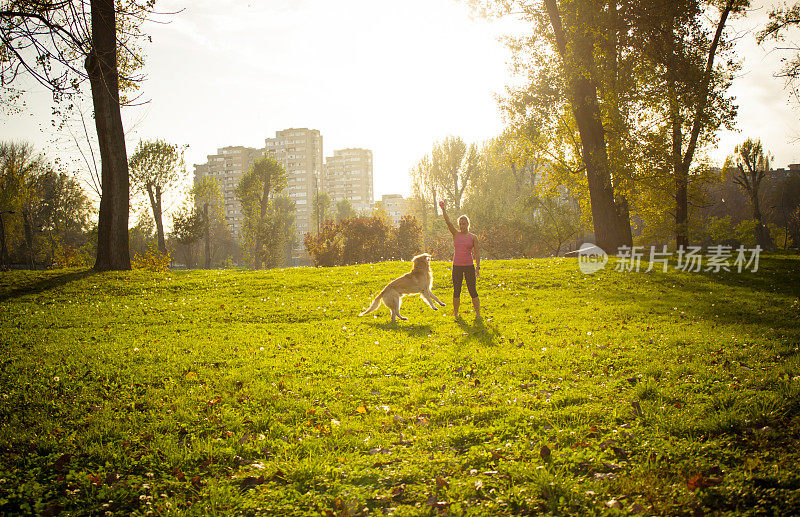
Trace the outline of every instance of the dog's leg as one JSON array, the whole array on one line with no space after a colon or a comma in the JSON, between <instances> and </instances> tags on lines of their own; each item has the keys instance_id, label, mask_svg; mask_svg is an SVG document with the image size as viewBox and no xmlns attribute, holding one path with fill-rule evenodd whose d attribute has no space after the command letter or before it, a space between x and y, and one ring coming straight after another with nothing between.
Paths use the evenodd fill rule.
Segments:
<instances>
[{"instance_id":1,"label":"dog's leg","mask_svg":"<svg viewBox=\"0 0 800 517\"><path fill-rule=\"evenodd\" d=\"M429 290L428 293L432 298L432 299L440 305L445 307L445 303L441 301L438 297Z\"/></svg>"},{"instance_id":2,"label":"dog's leg","mask_svg":"<svg viewBox=\"0 0 800 517\"><path fill-rule=\"evenodd\" d=\"M394 292L386 294L383 300L385 305L390 309L392 317L392 322L396 322L396 319L406 320L407 319L399 314L401 299L398 293Z\"/></svg>"},{"instance_id":3,"label":"dog's leg","mask_svg":"<svg viewBox=\"0 0 800 517\"><path fill-rule=\"evenodd\" d=\"M409 318L403 317L400 313L400 309L402 298L402 297L398 295L397 302L397 317L402 320L406 320Z\"/></svg>"},{"instance_id":4,"label":"dog's leg","mask_svg":"<svg viewBox=\"0 0 800 517\"><path fill-rule=\"evenodd\" d=\"M432 309L437 310L438 310L438 308L434 303L431 298L431 293L428 291L423 291L419 294L423 299Z\"/></svg>"},{"instance_id":5,"label":"dog's leg","mask_svg":"<svg viewBox=\"0 0 800 517\"><path fill-rule=\"evenodd\" d=\"M398 293L393 293L392 299L392 303L393 321L394 321L395 316L403 321L408 319L400 314L401 301L401 297Z\"/></svg>"}]
</instances>

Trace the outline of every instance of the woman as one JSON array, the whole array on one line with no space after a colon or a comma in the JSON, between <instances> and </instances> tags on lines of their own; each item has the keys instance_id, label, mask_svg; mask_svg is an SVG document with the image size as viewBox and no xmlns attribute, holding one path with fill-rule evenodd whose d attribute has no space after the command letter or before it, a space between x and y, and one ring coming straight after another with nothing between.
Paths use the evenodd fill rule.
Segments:
<instances>
[{"instance_id":1,"label":"woman","mask_svg":"<svg viewBox=\"0 0 800 517\"><path fill-rule=\"evenodd\" d=\"M459 230L457 230L450 220L446 212L444 200L439 204L448 227L453 237L455 251L453 259L452 278L454 288L453 305L453 314L455 318L459 318L460 295L463 280L466 280L468 291L471 297L477 320L480 316L480 305L476 285L476 280L480 274L480 261L479 242L477 237L469 232L470 226L469 218L465 215L461 215L458 219ZM473 256L475 262L473 266Z\"/></svg>"}]
</instances>

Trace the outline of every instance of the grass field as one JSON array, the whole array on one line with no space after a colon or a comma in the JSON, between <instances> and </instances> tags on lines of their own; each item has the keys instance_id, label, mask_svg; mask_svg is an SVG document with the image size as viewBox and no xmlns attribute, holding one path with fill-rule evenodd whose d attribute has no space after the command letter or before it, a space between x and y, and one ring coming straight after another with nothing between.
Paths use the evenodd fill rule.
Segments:
<instances>
[{"instance_id":1,"label":"grass field","mask_svg":"<svg viewBox=\"0 0 800 517\"><path fill-rule=\"evenodd\" d=\"M326 269L291 269L262 272L222 271L97 273L74 271L0 273L0 514L79 515L272 514L375 515L608 514L800 514L800 256L763 256L758 273L623 273L608 268L589 277L579 273L575 259L484 261L479 287L485 313L483 322L474 322L465 290L461 322L452 319L448 263L434 263L434 291L448 306L436 313L416 297L404 299L403 312L410 320L391 326L386 308L364 318L356 316L385 283L407 270L407 263L387 263Z\"/></svg>"}]
</instances>

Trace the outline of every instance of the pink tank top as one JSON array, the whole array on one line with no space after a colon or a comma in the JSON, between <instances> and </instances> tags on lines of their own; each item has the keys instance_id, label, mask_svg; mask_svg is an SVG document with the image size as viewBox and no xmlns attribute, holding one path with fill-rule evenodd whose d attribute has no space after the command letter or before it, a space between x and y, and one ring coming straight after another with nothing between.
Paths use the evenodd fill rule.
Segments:
<instances>
[{"instance_id":1,"label":"pink tank top","mask_svg":"<svg viewBox=\"0 0 800 517\"><path fill-rule=\"evenodd\" d=\"M455 250L453 258L453 265L458 266L469 266L473 265L472 252L474 246L472 237L470 233L465 234L458 232L454 239L454 246Z\"/></svg>"}]
</instances>

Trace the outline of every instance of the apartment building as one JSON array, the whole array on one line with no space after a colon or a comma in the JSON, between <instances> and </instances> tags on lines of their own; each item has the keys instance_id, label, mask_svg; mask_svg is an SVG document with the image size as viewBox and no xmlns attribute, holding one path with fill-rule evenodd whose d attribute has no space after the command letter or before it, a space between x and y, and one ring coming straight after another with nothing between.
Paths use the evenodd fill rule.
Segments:
<instances>
[{"instance_id":1,"label":"apartment building","mask_svg":"<svg viewBox=\"0 0 800 517\"><path fill-rule=\"evenodd\" d=\"M403 196L399 194L391 194L389 195L383 195L380 203L386 211L394 224L397 225L403 216L407 215L408 211L408 200L403 198Z\"/></svg>"},{"instance_id":2,"label":"apartment building","mask_svg":"<svg viewBox=\"0 0 800 517\"><path fill-rule=\"evenodd\" d=\"M253 163L263 156L265 150L239 146L229 146L218 149L216 154L207 156L207 162L203 164L194 164L194 177L196 182L203 176L208 176L214 179L219 186L223 196L225 211L225 219L233 235L239 239L242 230L243 216L241 206L235 194L235 189L244 174L252 167Z\"/></svg>"},{"instance_id":3,"label":"apartment building","mask_svg":"<svg viewBox=\"0 0 800 517\"><path fill-rule=\"evenodd\" d=\"M372 151L360 148L349 148L341 150L335 150L333 155L326 158L322 185L322 189L326 191L334 204L344 199L349 200L355 211L371 211L374 202L373 189L373 160Z\"/></svg>"},{"instance_id":4,"label":"apartment building","mask_svg":"<svg viewBox=\"0 0 800 517\"><path fill-rule=\"evenodd\" d=\"M291 128L276 132L276 137L265 139L265 152L270 154L283 166L287 173L287 192L289 196L296 204L296 214L295 225L299 246L302 247L303 236L308 232L316 230L316 224L313 219L312 203L314 195L320 187L321 175L323 164L323 141L320 131L306 128Z\"/></svg>"},{"instance_id":5,"label":"apartment building","mask_svg":"<svg viewBox=\"0 0 800 517\"><path fill-rule=\"evenodd\" d=\"M207 163L194 165L195 182L203 175L211 176L220 186L224 199L226 220L234 236L240 239L243 225L243 213L239 202L235 195L235 189L242 177L252 166L255 161L267 154L275 158L287 172L287 185L286 194L296 203L295 224L297 239L296 259L303 259L303 238L305 234L316 230L312 204L315 193L321 190L327 191L333 202L348 199L356 211L368 211L372 209L373 201L372 154L370 150L357 148L338 150L323 164L323 139L319 130L304 128L290 128L276 132L275 138L265 138L265 147L261 149L239 146L231 146L218 149L217 154L207 156Z\"/></svg>"}]
</instances>

